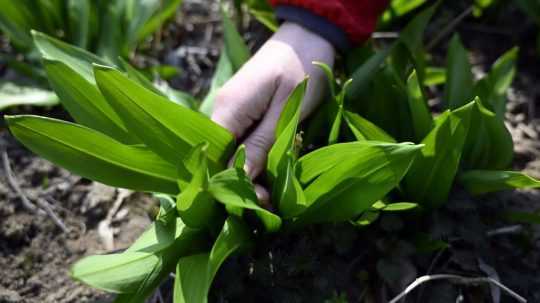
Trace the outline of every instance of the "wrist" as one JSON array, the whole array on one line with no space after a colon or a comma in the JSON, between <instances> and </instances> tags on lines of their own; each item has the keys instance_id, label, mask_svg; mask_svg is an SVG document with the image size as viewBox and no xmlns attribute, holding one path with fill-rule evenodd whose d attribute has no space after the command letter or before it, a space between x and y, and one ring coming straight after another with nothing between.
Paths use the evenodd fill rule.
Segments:
<instances>
[{"instance_id":1,"label":"wrist","mask_svg":"<svg viewBox=\"0 0 540 303\"><path fill-rule=\"evenodd\" d=\"M274 38L285 42L301 53L308 54L325 54L324 58L329 56L333 58L335 55L336 51L333 44L324 37L315 32L314 32L300 24L291 21L287 21L282 23Z\"/></svg>"},{"instance_id":2,"label":"wrist","mask_svg":"<svg viewBox=\"0 0 540 303\"><path fill-rule=\"evenodd\" d=\"M341 52L345 52L351 47L347 33L340 27L326 18L317 14L310 10L299 6L291 5L278 5L276 8L276 15L279 20L285 22L292 22L299 24L329 41L333 46Z\"/></svg>"}]
</instances>

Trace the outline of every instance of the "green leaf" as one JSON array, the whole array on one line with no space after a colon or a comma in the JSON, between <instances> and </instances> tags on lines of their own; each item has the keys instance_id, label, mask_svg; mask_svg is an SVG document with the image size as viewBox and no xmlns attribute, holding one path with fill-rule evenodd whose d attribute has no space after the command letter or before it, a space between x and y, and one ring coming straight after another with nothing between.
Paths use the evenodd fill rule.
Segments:
<instances>
[{"instance_id":1,"label":"green leaf","mask_svg":"<svg viewBox=\"0 0 540 303\"><path fill-rule=\"evenodd\" d=\"M101 132L120 142L129 144L141 142L131 134L127 132L126 127L116 113L103 97L95 85L88 82L78 73L62 62L50 60L45 58L43 62L50 84L60 98L62 104L74 119L78 123Z\"/></svg>"},{"instance_id":2,"label":"green leaf","mask_svg":"<svg viewBox=\"0 0 540 303\"><path fill-rule=\"evenodd\" d=\"M199 101L194 98L193 96L186 92L179 90L175 89L169 85L166 81L160 81L155 83L155 87L159 90L161 95L165 96L170 101L190 109L195 109Z\"/></svg>"},{"instance_id":3,"label":"green leaf","mask_svg":"<svg viewBox=\"0 0 540 303\"><path fill-rule=\"evenodd\" d=\"M189 156L191 163L187 164L185 160L184 163L187 167L191 166L191 170L192 176L191 180L188 184L181 188L181 192L177 198L177 207L179 215L188 226L194 228L203 228L212 226L217 221L219 213L216 205L208 189L209 178L208 173L208 167L206 151L209 145L205 143L201 143L192 150Z\"/></svg>"},{"instance_id":4,"label":"green leaf","mask_svg":"<svg viewBox=\"0 0 540 303\"><path fill-rule=\"evenodd\" d=\"M273 12L263 11L264 10L249 9L249 13L253 15L253 17L268 28L271 32L276 32L279 26L279 23L276 18Z\"/></svg>"},{"instance_id":5,"label":"green leaf","mask_svg":"<svg viewBox=\"0 0 540 303\"><path fill-rule=\"evenodd\" d=\"M244 0L243 3L247 4L248 10L257 20L263 24L269 29L274 32L277 31L279 25L278 21L275 16L272 6L268 2L264 1L256 0Z\"/></svg>"},{"instance_id":6,"label":"green leaf","mask_svg":"<svg viewBox=\"0 0 540 303\"><path fill-rule=\"evenodd\" d=\"M417 142L421 141L430 131L433 126L433 119L429 110L426 99L423 92L417 76L416 71L413 71L407 81L408 102L411 119L413 124L414 136Z\"/></svg>"},{"instance_id":7,"label":"green leaf","mask_svg":"<svg viewBox=\"0 0 540 303\"><path fill-rule=\"evenodd\" d=\"M385 208L387 204L384 202L380 200L378 201L376 201L371 207L372 209L377 210L381 210Z\"/></svg>"},{"instance_id":8,"label":"green leaf","mask_svg":"<svg viewBox=\"0 0 540 303\"><path fill-rule=\"evenodd\" d=\"M176 217L176 209L174 201L169 197L161 195L160 199L163 205L165 201L170 206L162 213L163 208L161 208L157 219L126 251L126 253L135 252L145 252L154 254L158 256L162 262L158 263L159 267L154 268L152 271L148 271L146 276L140 282L136 291L128 294L122 294L116 297L115 303L133 303L137 302L143 303L148 296L152 294L155 290L168 276L171 271L173 271L179 257L199 252L206 246L206 238L204 234L197 230L189 229L180 219Z\"/></svg>"},{"instance_id":9,"label":"green leaf","mask_svg":"<svg viewBox=\"0 0 540 303\"><path fill-rule=\"evenodd\" d=\"M360 227L364 227L370 225L374 222L379 218L380 214L378 211L373 211L369 210L362 213L362 214L359 218L350 222L355 226Z\"/></svg>"},{"instance_id":10,"label":"green leaf","mask_svg":"<svg viewBox=\"0 0 540 303\"><path fill-rule=\"evenodd\" d=\"M382 16L381 19L384 24L386 24L397 18L401 17L413 11L424 4L427 0L392 0L389 6Z\"/></svg>"},{"instance_id":11,"label":"green leaf","mask_svg":"<svg viewBox=\"0 0 540 303\"><path fill-rule=\"evenodd\" d=\"M296 157L291 150L287 154L287 164L285 167L285 171L279 173L282 175L275 184L276 191L273 196L274 203L277 207L281 216L286 219L297 216L303 212L307 206L307 203L303 189L295 173L294 164Z\"/></svg>"},{"instance_id":12,"label":"green leaf","mask_svg":"<svg viewBox=\"0 0 540 303\"><path fill-rule=\"evenodd\" d=\"M199 111L210 117L212 113L216 95L219 90L234 74L233 65L230 58L227 53L226 48L223 48L215 71L212 80L209 91L200 106Z\"/></svg>"},{"instance_id":13,"label":"green leaf","mask_svg":"<svg viewBox=\"0 0 540 303\"><path fill-rule=\"evenodd\" d=\"M343 112L344 110L342 105L338 105L338 110L336 114L335 118L332 124L332 125L328 139L328 145L331 145L337 143L339 136L340 131L343 117Z\"/></svg>"},{"instance_id":14,"label":"green leaf","mask_svg":"<svg viewBox=\"0 0 540 303\"><path fill-rule=\"evenodd\" d=\"M0 110L3 110L9 107L16 106L30 105L35 106L52 106L58 104L58 98L55 93L48 90L32 86L24 86L11 82L0 82Z\"/></svg>"},{"instance_id":15,"label":"green leaf","mask_svg":"<svg viewBox=\"0 0 540 303\"><path fill-rule=\"evenodd\" d=\"M423 38L425 30L428 24L441 2L440 0L434 4L417 14L405 27L400 33L399 42L405 44L415 62L417 72L419 79L424 79L426 62L425 61L425 53L423 43Z\"/></svg>"},{"instance_id":16,"label":"green leaf","mask_svg":"<svg viewBox=\"0 0 540 303\"><path fill-rule=\"evenodd\" d=\"M472 114L469 132L467 136L463 158L463 164L465 168L480 169L505 169L509 167L513 158L513 140L503 121L485 107L479 98L476 98L474 108Z\"/></svg>"},{"instance_id":17,"label":"green leaf","mask_svg":"<svg viewBox=\"0 0 540 303\"><path fill-rule=\"evenodd\" d=\"M160 95L165 96L160 90L156 88L152 82L143 74L130 64L124 59L120 57L118 60L119 60L120 66L126 74L128 78L136 82L147 89L150 90L155 93Z\"/></svg>"},{"instance_id":18,"label":"green leaf","mask_svg":"<svg viewBox=\"0 0 540 303\"><path fill-rule=\"evenodd\" d=\"M91 5L90 0L68 0L66 4L67 8L66 9L68 16L68 25L70 40L74 44L79 47L83 48L87 48L90 36L89 28L90 16Z\"/></svg>"},{"instance_id":19,"label":"green leaf","mask_svg":"<svg viewBox=\"0 0 540 303\"><path fill-rule=\"evenodd\" d=\"M191 109L194 108L195 100L192 96L187 93L174 89L165 81L161 81L154 83L151 82L149 78L130 64L125 60L119 56L119 64L125 72L129 79L133 80L147 89L157 94L167 98L171 101L175 103L186 107Z\"/></svg>"},{"instance_id":20,"label":"green leaf","mask_svg":"<svg viewBox=\"0 0 540 303\"><path fill-rule=\"evenodd\" d=\"M408 78L413 70L417 65L415 59L410 51L407 47L404 42L398 42L395 46L390 55L387 61L385 68L393 78L392 80L395 81L398 86L404 91L408 90L406 84Z\"/></svg>"},{"instance_id":21,"label":"green leaf","mask_svg":"<svg viewBox=\"0 0 540 303\"><path fill-rule=\"evenodd\" d=\"M499 119L503 120L506 109L506 93L512 83L516 73L516 63L519 51L519 48L514 47L503 55L495 62L487 76L478 82L474 90L476 95L480 97L488 109L496 113Z\"/></svg>"},{"instance_id":22,"label":"green leaf","mask_svg":"<svg viewBox=\"0 0 540 303\"><path fill-rule=\"evenodd\" d=\"M354 111L360 113L366 119L377 125L398 141L411 141L413 137L412 121L409 112L406 87L403 80L398 78L394 65L386 64L373 78L369 89L363 95L368 96L370 100L377 100L377 102L366 102L360 98L355 106Z\"/></svg>"},{"instance_id":23,"label":"green leaf","mask_svg":"<svg viewBox=\"0 0 540 303\"><path fill-rule=\"evenodd\" d=\"M165 223L165 224L171 220L177 217L176 203L171 196L164 194L156 193L152 196L159 200L160 205L158 213L155 220L159 222Z\"/></svg>"},{"instance_id":24,"label":"green leaf","mask_svg":"<svg viewBox=\"0 0 540 303\"><path fill-rule=\"evenodd\" d=\"M174 303L206 303L208 293L215 275L221 265L231 254L247 248L251 245L251 240L249 232L243 222L233 217L229 217L226 221L210 253L199 254L181 258L178 262L174 290Z\"/></svg>"},{"instance_id":25,"label":"green leaf","mask_svg":"<svg viewBox=\"0 0 540 303\"><path fill-rule=\"evenodd\" d=\"M336 106L337 104L338 109L334 120L331 129L328 140L329 145L337 143L340 133L343 118L344 106L345 97L349 87L352 82L352 79L350 79L344 83L340 92L339 95L335 96Z\"/></svg>"},{"instance_id":26,"label":"green leaf","mask_svg":"<svg viewBox=\"0 0 540 303\"><path fill-rule=\"evenodd\" d=\"M405 44L413 56L417 59L419 54L423 51L423 35L428 24L441 2L442 1L437 1L435 4L423 10L414 17L406 26L400 33L399 40Z\"/></svg>"},{"instance_id":27,"label":"green leaf","mask_svg":"<svg viewBox=\"0 0 540 303\"><path fill-rule=\"evenodd\" d=\"M165 1L159 1L160 6L156 13L154 13L148 21L138 30L137 35L137 40L141 41L150 35L161 27L166 20L171 19L175 15L179 8L182 3L182 0L169 0Z\"/></svg>"},{"instance_id":28,"label":"green leaf","mask_svg":"<svg viewBox=\"0 0 540 303\"><path fill-rule=\"evenodd\" d=\"M143 146L134 146L124 145L98 132L79 125L54 119L34 116L5 116L6 120L13 135L29 149L56 164L84 177L113 186L127 188L135 190L159 192L174 194L178 192L176 181L177 175L175 167L166 162Z\"/></svg>"},{"instance_id":29,"label":"green leaf","mask_svg":"<svg viewBox=\"0 0 540 303\"><path fill-rule=\"evenodd\" d=\"M225 49L227 54L230 58L233 68L235 72L239 70L245 62L247 62L251 56L248 48L242 37L237 30L231 19L227 15L223 7L221 8L222 14L223 32L223 36L225 45Z\"/></svg>"},{"instance_id":30,"label":"green leaf","mask_svg":"<svg viewBox=\"0 0 540 303\"><path fill-rule=\"evenodd\" d=\"M328 82L328 86L332 97L335 98L337 97L336 87L336 83L332 68L325 63L316 61L315 61L311 63L313 64L320 68L324 73L326 77Z\"/></svg>"},{"instance_id":31,"label":"green leaf","mask_svg":"<svg viewBox=\"0 0 540 303\"><path fill-rule=\"evenodd\" d=\"M96 66L95 70L96 80L101 91L131 132L133 133L151 149L168 161L174 164L178 163L183 155L187 154L193 147L203 142L209 142L208 153L210 167L222 167L229 156L234 144L233 135L201 114L171 102L130 80L119 72L108 67Z\"/></svg>"},{"instance_id":32,"label":"green leaf","mask_svg":"<svg viewBox=\"0 0 540 303\"><path fill-rule=\"evenodd\" d=\"M296 154L294 148L294 144L296 137L297 129L301 114L301 105L307 86L307 79L306 79L298 85L290 95L278 121L276 129L276 141L268 154L267 171L271 181L272 187L272 195L274 202L280 210L289 213L283 207L288 208L292 207L290 201L281 206L282 202L281 199L289 199L297 195L292 192L300 193L295 189L299 186L293 184L296 182L291 178L292 174L292 167ZM294 201L294 205L297 202L304 203L301 201Z\"/></svg>"},{"instance_id":33,"label":"green leaf","mask_svg":"<svg viewBox=\"0 0 540 303\"><path fill-rule=\"evenodd\" d=\"M233 161L233 165L231 166L235 168L235 169L244 170L246 162L246 156L245 145L241 144L237 149L233 157L232 156ZM228 213L240 217L242 216L244 212L244 208L234 206L230 204L226 205L225 206L225 207Z\"/></svg>"},{"instance_id":34,"label":"green leaf","mask_svg":"<svg viewBox=\"0 0 540 303\"><path fill-rule=\"evenodd\" d=\"M469 170L461 174L459 178L460 183L471 193L477 195L491 192L514 189L531 189L540 188L540 181L520 172L508 171L473 170Z\"/></svg>"},{"instance_id":35,"label":"green leaf","mask_svg":"<svg viewBox=\"0 0 540 303\"><path fill-rule=\"evenodd\" d=\"M278 121L276 129L276 141L268 154L267 169L272 179L278 178L280 172L284 171L283 167L286 165L286 156L287 152L291 151L293 147L301 112L301 105L307 85L307 79L306 79L298 85L289 96L287 101Z\"/></svg>"},{"instance_id":36,"label":"green leaf","mask_svg":"<svg viewBox=\"0 0 540 303\"><path fill-rule=\"evenodd\" d=\"M274 232L280 229L281 223L281 219L276 215L259 206L256 194L253 185L243 169L231 168L214 175L210 180L209 191L214 198L225 205L229 205L238 208L253 210L264 225L268 232Z\"/></svg>"},{"instance_id":37,"label":"green leaf","mask_svg":"<svg viewBox=\"0 0 540 303\"><path fill-rule=\"evenodd\" d=\"M391 144L367 141L355 143L363 147L355 156L339 162L316 178L305 190L306 199L309 206L299 218L296 223L300 224L326 222L337 222L350 219L362 213L371 207L374 203L382 198L395 187L397 186L409 168L421 146L408 144ZM319 171L323 164L316 168L310 172ZM337 158L338 154L333 156Z\"/></svg>"},{"instance_id":38,"label":"green leaf","mask_svg":"<svg viewBox=\"0 0 540 303\"><path fill-rule=\"evenodd\" d=\"M237 169L244 169L244 168L246 161L246 154L245 145L243 144L241 144L237 149L232 159L233 159L233 167Z\"/></svg>"},{"instance_id":39,"label":"green leaf","mask_svg":"<svg viewBox=\"0 0 540 303\"><path fill-rule=\"evenodd\" d=\"M64 1L46 0L40 0L34 1L34 5L30 6L33 13L32 17L39 20L39 27L50 33L54 33L57 29L66 28L66 25L64 25L64 14L65 5Z\"/></svg>"},{"instance_id":40,"label":"green leaf","mask_svg":"<svg viewBox=\"0 0 540 303\"><path fill-rule=\"evenodd\" d=\"M364 96L365 92L376 73L380 69L381 65L386 59L393 49L393 46L381 51L377 52L370 57L357 69L355 71L351 77L352 79L349 90L347 92L347 99L354 100L360 99Z\"/></svg>"},{"instance_id":41,"label":"green leaf","mask_svg":"<svg viewBox=\"0 0 540 303\"><path fill-rule=\"evenodd\" d=\"M155 220L142 235L137 238L125 252L134 252L141 251L155 253L164 250L173 245L176 240L186 238L191 238L193 243L186 243L182 244L188 246L192 245L193 251L199 251L206 243L206 235L200 230L189 228L177 215L176 203L170 196L159 194L158 197L160 200L160 212Z\"/></svg>"},{"instance_id":42,"label":"green leaf","mask_svg":"<svg viewBox=\"0 0 540 303\"><path fill-rule=\"evenodd\" d=\"M418 207L418 203L404 202L398 202L394 203L386 204L384 208L382 208L382 211L389 212L396 212L405 211L417 208Z\"/></svg>"},{"instance_id":43,"label":"green leaf","mask_svg":"<svg viewBox=\"0 0 540 303\"><path fill-rule=\"evenodd\" d=\"M425 77L423 80L423 85L426 86L433 86L440 85L446 83L446 76L447 72L445 68L433 67L427 67L425 71Z\"/></svg>"},{"instance_id":44,"label":"green leaf","mask_svg":"<svg viewBox=\"0 0 540 303\"><path fill-rule=\"evenodd\" d=\"M127 293L136 291L141 280L144 280L148 273L161 266L160 259L156 254L144 252L125 252L127 253L95 256L86 257L75 264L72 269L72 276L77 279L96 288L117 293Z\"/></svg>"},{"instance_id":45,"label":"green leaf","mask_svg":"<svg viewBox=\"0 0 540 303\"><path fill-rule=\"evenodd\" d=\"M0 29L9 36L12 42L16 46L28 50L32 48L32 42L31 37L28 32L37 25L37 21L32 12L31 7L28 3L20 1L2 0L0 2L1 11L0 9Z\"/></svg>"},{"instance_id":46,"label":"green leaf","mask_svg":"<svg viewBox=\"0 0 540 303\"><path fill-rule=\"evenodd\" d=\"M459 37L459 35L455 34L452 39L449 46L447 62L447 67L446 84L444 92L444 101L449 109L455 109L464 105L472 100L474 96L473 95L474 82L467 51L464 47Z\"/></svg>"},{"instance_id":47,"label":"green leaf","mask_svg":"<svg viewBox=\"0 0 540 303\"><path fill-rule=\"evenodd\" d=\"M205 243L205 238L202 233L188 228L178 219L173 216L165 223L158 221L154 223L137 239L133 245L124 252L105 255L97 255L86 257L77 262L71 269L71 276L76 279L95 288L122 294L115 302L138 302L149 296L164 278L166 278L180 257L201 251Z\"/></svg>"},{"instance_id":48,"label":"green leaf","mask_svg":"<svg viewBox=\"0 0 540 303\"><path fill-rule=\"evenodd\" d=\"M365 150L370 148L375 142L362 141L360 142L342 143L323 147L316 150L305 155L298 160L295 167L296 173L300 182L305 185L322 174L332 169L337 165L357 156L362 154Z\"/></svg>"},{"instance_id":49,"label":"green leaf","mask_svg":"<svg viewBox=\"0 0 540 303\"><path fill-rule=\"evenodd\" d=\"M117 58L121 56L127 56L127 50L129 39L128 35L124 30L124 15L127 3L127 1L103 1L98 4L99 24L100 28L107 30L100 31L98 38L97 47L95 52L101 57L105 58L111 62L117 62Z\"/></svg>"},{"instance_id":50,"label":"green leaf","mask_svg":"<svg viewBox=\"0 0 540 303\"><path fill-rule=\"evenodd\" d=\"M349 127L355 136L358 141L368 140L386 142L392 143L396 143L395 139L393 138L380 128L366 119L355 113L347 111L346 110L344 116Z\"/></svg>"},{"instance_id":51,"label":"green leaf","mask_svg":"<svg viewBox=\"0 0 540 303\"><path fill-rule=\"evenodd\" d=\"M476 17L481 17L482 15L484 10L488 8L497 2L496 0L474 0L474 4L473 15Z\"/></svg>"},{"instance_id":52,"label":"green leaf","mask_svg":"<svg viewBox=\"0 0 540 303\"><path fill-rule=\"evenodd\" d=\"M180 259L177 265L174 289L174 303L208 303L207 297L213 277L209 277L210 257L210 253L202 253L200 254L184 257Z\"/></svg>"},{"instance_id":53,"label":"green leaf","mask_svg":"<svg viewBox=\"0 0 540 303\"><path fill-rule=\"evenodd\" d=\"M124 33L129 46L134 46L139 39L139 32L144 25L151 17L155 12L159 10L162 3L158 0L148 0L144 1L138 0L126 0L125 3L125 7L122 13L124 14L123 19L124 17L125 28Z\"/></svg>"},{"instance_id":54,"label":"green leaf","mask_svg":"<svg viewBox=\"0 0 540 303\"><path fill-rule=\"evenodd\" d=\"M8 67L21 76L31 78L35 80L37 86L40 86L44 84L47 84L47 80L45 72L42 69L31 62L20 61L17 57L17 54L10 54L0 53L0 61L4 63ZM29 81L30 83L28 85L34 86L34 84L30 84L35 81ZM21 81L21 84L28 82L26 81Z\"/></svg>"},{"instance_id":55,"label":"green leaf","mask_svg":"<svg viewBox=\"0 0 540 303\"><path fill-rule=\"evenodd\" d=\"M103 65L110 65L110 63L87 51L73 46L44 34L36 31L32 31L34 42L41 54L43 58L62 62L74 71L75 71L87 81L95 85L92 63Z\"/></svg>"},{"instance_id":56,"label":"green leaf","mask_svg":"<svg viewBox=\"0 0 540 303\"><path fill-rule=\"evenodd\" d=\"M418 202L423 206L434 208L440 206L445 203L457 172L469 127L471 114L474 104L472 102L452 112L448 111L444 113L435 120L435 127L426 137L422 142L424 146L421 151L421 156L416 159L404 180L404 188L410 198Z\"/></svg>"}]
</instances>

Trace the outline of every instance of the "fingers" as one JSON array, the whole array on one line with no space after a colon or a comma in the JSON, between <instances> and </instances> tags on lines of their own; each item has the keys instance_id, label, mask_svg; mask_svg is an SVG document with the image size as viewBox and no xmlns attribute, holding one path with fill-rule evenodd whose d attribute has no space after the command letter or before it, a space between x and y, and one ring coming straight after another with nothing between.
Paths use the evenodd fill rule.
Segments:
<instances>
[{"instance_id":1,"label":"fingers","mask_svg":"<svg viewBox=\"0 0 540 303\"><path fill-rule=\"evenodd\" d=\"M291 83L290 85L280 85L271 102L270 107L260 123L246 139L243 143L246 147L246 170L249 176L254 179L265 169L268 154L275 140L275 131L280 115L288 96L294 88L295 85Z\"/></svg>"},{"instance_id":2,"label":"fingers","mask_svg":"<svg viewBox=\"0 0 540 303\"><path fill-rule=\"evenodd\" d=\"M216 96L213 112L211 119L215 122L232 132L238 138L242 137L251 126L262 117L265 112L276 89L275 77L267 67L267 73L259 73L263 68L260 61L255 56L241 68L220 90Z\"/></svg>"}]
</instances>

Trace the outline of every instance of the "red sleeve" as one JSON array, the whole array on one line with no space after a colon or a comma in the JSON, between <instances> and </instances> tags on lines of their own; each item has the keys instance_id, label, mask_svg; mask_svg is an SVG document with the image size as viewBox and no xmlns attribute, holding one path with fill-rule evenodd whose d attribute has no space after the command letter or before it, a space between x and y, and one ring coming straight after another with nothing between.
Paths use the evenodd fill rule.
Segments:
<instances>
[{"instance_id":1,"label":"red sleeve","mask_svg":"<svg viewBox=\"0 0 540 303\"><path fill-rule=\"evenodd\" d=\"M344 31L347 35L350 41L354 44L360 43L368 39L374 30L379 16L387 6L388 0L270 0L271 4L275 6L285 5L294 6L308 10L315 14L328 20Z\"/></svg>"}]
</instances>

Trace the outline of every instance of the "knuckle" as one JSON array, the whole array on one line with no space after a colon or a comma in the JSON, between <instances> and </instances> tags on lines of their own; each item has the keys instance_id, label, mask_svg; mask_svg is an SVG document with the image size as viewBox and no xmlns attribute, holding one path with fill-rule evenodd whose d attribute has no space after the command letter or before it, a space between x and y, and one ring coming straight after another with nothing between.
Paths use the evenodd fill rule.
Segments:
<instances>
[{"instance_id":1,"label":"knuckle","mask_svg":"<svg viewBox=\"0 0 540 303\"><path fill-rule=\"evenodd\" d=\"M256 134L251 135L246 144L251 146L253 150L264 152L268 151L272 143L273 139L270 135L261 133L256 133Z\"/></svg>"}]
</instances>

